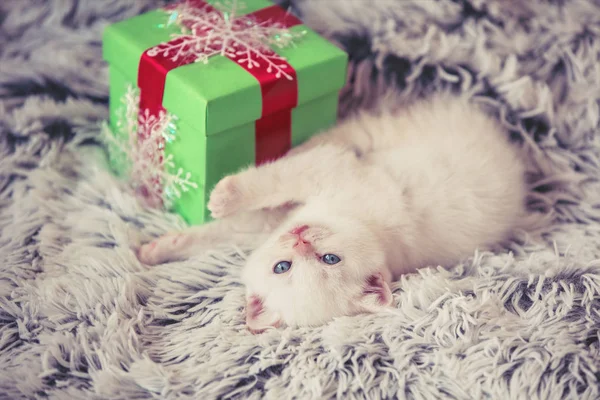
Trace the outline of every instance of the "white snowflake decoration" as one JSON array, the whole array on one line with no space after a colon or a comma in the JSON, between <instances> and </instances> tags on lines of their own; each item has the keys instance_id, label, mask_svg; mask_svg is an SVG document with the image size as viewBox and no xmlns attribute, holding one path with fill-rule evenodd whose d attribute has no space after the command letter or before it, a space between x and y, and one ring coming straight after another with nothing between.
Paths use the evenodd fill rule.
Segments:
<instances>
[{"instance_id":1,"label":"white snowflake decoration","mask_svg":"<svg viewBox=\"0 0 600 400\"><path fill-rule=\"evenodd\" d=\"M184 63L184 60L207 63L210 57L217 55L226 56L249 68L265 68L268 73L274 74L276 78L284 77L289 80L293 79L292 75L286 71L287 66L283 57L274 52L272 48L285 48L304 35L305 31L293 32L279 24L270 22L258 23L249 16L238 16L237 13L244 5L234 0L215 4L211 6L197 7L185 2L178 4L175 8L170 10L169 24L176 23L181 27L181 33L172 35L172 40L158 45L149 50L147 54L153 57L158 55L169 57L172 61Z\"/></svg>"},{"instance_id":2,"label":"white snowflake decoration","mask_svg":"<svg viewBox=\"0 0 600 400\"><path fill-rule=\"evenodd\" d=\"M175 172L175 166L172 155L164 156L164 144L175 139L175 117L163 111L157 116L150 115L149 110L139 111L139 90L130 85L121 100L123 107L119 113L119 117L116 125L117 131L113 133L105 123L103 130L103 137L109 148L114 159L126 169L125 174L129 185L144 201L148 206L155 207L162 206L167 209L172 207L174 199L180 198L182 193L198 187L196 183L191 180L191 174L179 167Z\"/></svg>"}]
</instances>

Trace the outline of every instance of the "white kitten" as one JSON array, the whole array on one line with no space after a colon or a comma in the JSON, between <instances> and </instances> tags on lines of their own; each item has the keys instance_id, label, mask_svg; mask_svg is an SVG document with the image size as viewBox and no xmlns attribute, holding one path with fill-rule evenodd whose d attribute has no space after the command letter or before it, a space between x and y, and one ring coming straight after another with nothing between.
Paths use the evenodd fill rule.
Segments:
<instances>
[{"instance_id":1,"label":"white kitten","mask_svg":"<svg viewBox=\"0 0 600 400\"><path fill-rule=\"evenodd\" d=\"M250 256L241 275L247 289L246 325L254 332L282 324L293 326L322 324L335 317L375 311L393 305L389 283L401 275L429 265L452 265L475 251L501 243L517 228L526 228L524 166L517 148L509 144L507 132L477 108L460 99L438 96L432 100L416 104L399 112L384 112L380 115L363 113L294 149L286 157L257 168L253 167L223 179L212 192L208 207L217 221L157 240L142 247L139 253L140 260L149 264L184 258L222 241L252 238L258 247Z\"/></svg>"}]
</instances>

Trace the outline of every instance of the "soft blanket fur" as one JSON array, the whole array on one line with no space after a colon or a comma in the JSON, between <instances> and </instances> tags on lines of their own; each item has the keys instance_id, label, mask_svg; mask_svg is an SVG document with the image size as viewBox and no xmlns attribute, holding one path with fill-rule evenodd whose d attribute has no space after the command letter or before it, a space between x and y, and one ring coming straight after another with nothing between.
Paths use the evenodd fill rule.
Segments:
<instances>
[{"instance_id":1,"label":"soft blanket fur","mask_svg":"<svg viewBox=\"0 0 600 400\"><path fill-rule=\"evenodd\" d=\"M285 3L307 23L339 43L352 54L349 83L342 95L341 119L360 107L372 107L387 87L394 86L394 100L408 101L444 87L486 101L517 139L526 141L533 166L531 206L552 212L553 223L543 229L540 243L524 239L494 253L478 253L448 271L434 266L398 282L394 293L400 303L395 313L339 319L321 328L275 330L255 337L244 328L243 295L238 273L249 249L227 245L190 261L147 268L139 264L131 248L140 240L184 225L176 216L141 208L103 166L98 124L107 117L107 69L101 58L101 35L104 25L162 5L154 0L2 0L0 12L0 398L106 399L319 398L504 399L599 398L600 371L600 187L596 182L600 172L600 144L598 140L600 85L600 8L595 0L298 0Z\"/></svg>"}]
</instances>

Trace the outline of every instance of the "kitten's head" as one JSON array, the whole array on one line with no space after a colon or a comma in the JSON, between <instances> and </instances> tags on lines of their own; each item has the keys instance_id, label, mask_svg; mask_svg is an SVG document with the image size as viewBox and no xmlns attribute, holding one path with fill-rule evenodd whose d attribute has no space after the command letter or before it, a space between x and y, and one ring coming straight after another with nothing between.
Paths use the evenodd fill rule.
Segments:
<instances>
[{"instance_id":1,"label":"kitten's head","mask_svg":"<svg viewBox=\"0 0 600 400\"><path fill-rule=\"evenodd\" d=\"M284 325L293 326L319 325L335 317L377 311L392 304L392 294L387 282L388 276L383 247L368 227L357 221L334 217L306 218L296 218L283 226L250 256L243 273L243 279L247 287L246 321L249 329L255 333L260 332L268 327Z\"/></svg>"}]
</instances>

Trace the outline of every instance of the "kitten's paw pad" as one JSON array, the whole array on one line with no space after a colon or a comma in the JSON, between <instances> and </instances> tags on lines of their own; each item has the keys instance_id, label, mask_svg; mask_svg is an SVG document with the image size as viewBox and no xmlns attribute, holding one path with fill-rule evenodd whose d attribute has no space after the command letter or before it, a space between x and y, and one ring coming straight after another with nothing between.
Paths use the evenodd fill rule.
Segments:
<instances>
[{"instance_id":1,"label":"kitten's paw pad","mask_svg":"<svg viewBox=\"0 0 600 400\"><path fill-rule=\"evenodd\" d=\"M240 208L242 197L237 177L233 176L227 176L220 181L211 192L210 199L207 206L213 218L222 218L235 213Z\"/></svg>"},{"instance_id":2,"label":"kitten's paw pad","mask_svg":"<svg viewBox=\"0 0 600 400\"><path fill-rule=\"evenodd\" d=\"M161 263L161 255L157 248L159 243L160 238L149 243L144 244L138 249L137 253L137 257L140 262L147 265L156 265Z\"/></svg>"},{"instance_id":3,"label":"kitten's paw pad","mask_svg":"<svg viewBox=\"0 0 600 400\"><path fill-rule=\"evenodd\" d=\"M144 264L149 265L155 265L167 262L180 260L182 252L185 252L185 247L189 245L190 236L182 233L175 233L163 236L141 246L137 252L138 260Z\"/></svg>"}]
</instances>

